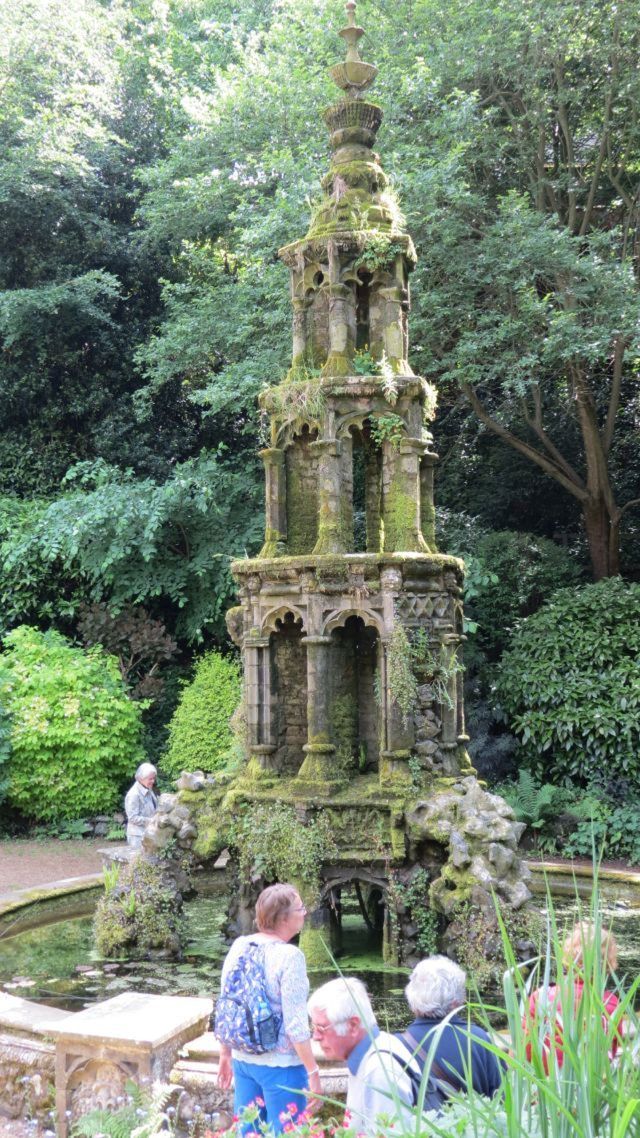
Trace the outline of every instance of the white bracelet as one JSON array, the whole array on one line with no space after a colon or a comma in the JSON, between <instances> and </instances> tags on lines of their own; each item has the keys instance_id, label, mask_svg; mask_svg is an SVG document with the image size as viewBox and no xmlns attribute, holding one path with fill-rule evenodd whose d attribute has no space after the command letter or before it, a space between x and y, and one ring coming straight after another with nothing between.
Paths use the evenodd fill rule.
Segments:
<instances>
[{"instance_id":1,"label":"white bracelet","mask_svg":"<svg viewBox=\"0 0 640 1138\"><path fill-rule=\"evenodd\" d=\"M319 1067L317 1066L312 1069L313 1070L307 1071L308 1076L310 1077L316 1074L320 1074Z\"/></svg>"}]
</instances>

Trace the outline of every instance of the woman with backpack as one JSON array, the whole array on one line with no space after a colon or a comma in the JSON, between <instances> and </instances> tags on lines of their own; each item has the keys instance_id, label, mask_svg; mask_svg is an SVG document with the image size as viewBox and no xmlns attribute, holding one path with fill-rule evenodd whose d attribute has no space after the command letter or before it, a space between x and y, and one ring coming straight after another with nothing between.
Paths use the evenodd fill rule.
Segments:
<instances>
[{"instance_id":1,"label":"woman with backpack","mask_svg":"<svg viewBox=\"0 0 640 1138\"><path fill-rule=\"evenodd\" d=\"M303 952L289 942L302 931L306 909L297 890L291 884L275 884L263 890L257 900L255 917L258 933L238 937L232 945L223 964L220 993L215 1009L215 1033L220 1043L218 1085L225 1090L234 1085L234 1112L241 1120L241 1132L255 1131L264 1123L278 1135L292 1115L316 1107L312 1096L321 1092L318 1064L312 1050L307 1012L309 985ZM242 1112L254 1103L259 1117L242 1123Z\"/></svg>"}]
</instances>

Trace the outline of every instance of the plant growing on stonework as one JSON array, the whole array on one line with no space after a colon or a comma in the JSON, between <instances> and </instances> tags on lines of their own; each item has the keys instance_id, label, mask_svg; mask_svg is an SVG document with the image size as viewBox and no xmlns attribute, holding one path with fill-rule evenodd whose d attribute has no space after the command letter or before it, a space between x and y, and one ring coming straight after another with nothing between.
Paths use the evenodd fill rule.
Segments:
<instances>
[{"instance_id":1,"label":"plant growing on stonework","mask_svg":"<svg viewBox=\"0 0 640 1138\"><path fill-rule=\"evenodd\" d=\"M431 646L428 634L424 629L418 629L413 634L410 642L414 669L420 681L429 683L433 691L435 702L452 709L453 702L450 692L450 683L455 676L463 671L464 667L457 655L455 647L441 643L435 650Z\"/></svg>"},{"instance_id":2,"label":"plant growing on stonework","mask_svg":"<svg viewBox=\"0 0 640 1138\"><path fill-rule=\"evenodd\" d=\"M311 816L301 820L294 808L283 803L253 805L234 826L228 840L238 854L241 878L248 883L262 877L265 881L289 881L295 883L310 901L317 893L321 863L337 852L329 819L321 809Z\"/></svg>"},{"instance_id":3,"label":"plant growing on stonework","mask_svg":"<svg viewBox=\"0 0 640 1138\"><path fill-rule=\"evenodd\" d=\"M401 711L405 727L417 703L418 687L421 683L427 683L432 687L434 701L451 709L453 704L449 688L452 678L464 670L454 647L442 644L432 650L428 634L424 629L417 629L408 634L400 619L396 616L387 649L387 684L392 699ZM376 694L380 700L379 680L376 676Z\"/></svg>"},{"instance_id":4,"label":"plant growing on stonework","mask_svg":"<svg viewBox=\"0 0 640 1138\"><path fill-rule=\"evenodd\" d=\"M174 893L165 881L164 867L138 858L122 868L115 882L109 881L109 888L98 901L94 921L94 931L97 950L104 958L124 955L130 948L142 953L163 951L178 952L182 938L182 915Z\"/></svg>"},{"instance_id":5,"label":"plant growing on stonework","mask_svg":"<svg viewBox=\"0 0 640 1138\"><path fill-rule=\"evenodd\" d=\"M279 429L304 423L317 424L321 422L326 406L326 400L322 385L321 370L306 364L298 364L291 368L282 382L276 386L265 388L261 402L273 417ZM276 441L272 438L272 444Z\"/></svg>"},{"instance_id":6,"label":"plant growing on stonework","mask_svg":"<svg viewBox=\"0 0 640 1138\"><path fill-rule=\"evenodd\" d=\"M394 413L390 413L386 415L380 415L371 418L370 436L375 445L380 449L387 440L394 450L398 450L402 439L406 431L406 425L402 417Z\"/></svg>"},{"instance_id":7,"label":"plant growing on stonework","mask_svg":"<svg viewBox=\"0 0 640 1138\"><path fill-rule=\"evenodd\" d=\"M390 696L401 712L403 721L406 727L417 701L417 681L413 668L413 655L410 641L404 626L396 615L387 647L387 684ZM379 702L383 699L377 673L375 689Z\"/></svg>"},{"instance_id":8,"label":"plant growing on stonework","mask_svg":"<svg viewBox=\"0 0 640 1138\"><path fill-rule=\"evenodd\" d=\"M368 346L355 351L352 363L354 375L374 375L376 371L376 362L371 355Z\"/></svg>"},{"instance_id":9,"label":"plant growing on stonework","mask_svg":"<svg viewBox=\"0 0 640 1138\"><path fill-rule=\"evenodd\" d=\"M379 361L377 361L377 372L380 377L383 392L386 402L393 406L397 403L398 393L397 378L392 366L385 353L383 353Z\"/></svg>"},{"instance_id":10,"label":"plant growing on stonework","mask_svg":"<svg viewBox=\"0 0 640 1138\"><path fill-rule=\"evenodd\" d=\"M423 421L426 426L434 420L437 410L438 396L437 386L425 380L426 389L425 400L423 408Z\"/></svg>"},{"instance_id":11,"label":"plant growing on stonework","mask_svg":"<svg viewBox=\"0 0 640 1138\"><path fill-rule=\"evenodd\" d=\"M362 269L373 274L377 269L387 269L392 267L397 256L403 255L405 250L401 243L382 233L372 233L368 238L365 246L354 264L355 271Z\"/></svg>"},{"instance_id":12,"label":"plant growing on stonework","mask_svg":"<svg viewBox=\"0 0 640 1138\"><path fill-rule=\"evenodd\" d=\"M397 938L401 932L398 917L399 911L408 909L412 923L416 926L415 952L423 956L433 955L438 949L438 939L440 920L437 913L429 904L429 890L430 878L427 870L419 866L414 871L408 880L402 880L396 871L391 871L389 878L388 895L390 917L394 934Z\"/></svg>"}]
</instances>

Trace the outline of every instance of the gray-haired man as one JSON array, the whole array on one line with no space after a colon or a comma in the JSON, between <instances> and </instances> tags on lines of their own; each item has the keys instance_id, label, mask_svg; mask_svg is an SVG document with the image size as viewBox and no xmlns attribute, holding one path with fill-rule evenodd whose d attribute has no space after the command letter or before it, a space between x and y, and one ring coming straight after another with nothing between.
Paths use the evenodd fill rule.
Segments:
<instances>
[{"instance_id":1,"label":"gray-haired man","mask_svg":"<svg viewBox=\"0 0 640 1138\"><path fill-rule=\"evenodd\" d=\"M313 993L308 1002L314 1040L318 1041L326 1057L346 1062L348 1071L347 1110L356 1129L371 1135L377 1134L376 1119L380 1116L413 1118L410 1109L413 1099L412 1081L406 1070L407 1064L414 1067L419 1077L417 1064L397 1037L379 1029L365 985L357 978L341 977L326 983Z\"/></svg>"}]
</instances>

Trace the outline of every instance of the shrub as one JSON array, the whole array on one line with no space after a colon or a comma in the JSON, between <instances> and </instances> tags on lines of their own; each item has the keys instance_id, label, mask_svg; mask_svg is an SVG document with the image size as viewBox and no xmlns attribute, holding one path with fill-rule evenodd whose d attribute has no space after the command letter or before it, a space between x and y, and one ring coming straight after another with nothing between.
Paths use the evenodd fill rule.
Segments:
<instances>
[{"instance_id":1,"label":"shrub","mask_svg":"<svg viewBox=\"0 0 640 1138\"><path fill-rule=\"evenodd\" d=\"M589 783L605 771L608 777L637 779L640 773L640 584L626 584L618 578L610 578L582 588L565 589L555 594L539 612L523 621L513 638L513 647L502 657L496 691L512 729L520 739L526 762L541 781Z\"/></svg>"},{"instance_id":2,"label":"shrub","mask_svg":"<svg viewBox=\"0 0 640 1138\"><path fill-rule=\"evenodd\" d=\"M229 721L240 701L241 694L240 671L238 662L212 650L198 661L192 681L186 685L170 724L168 752L162 761L162 773L176 777L183 770L211 772L223 768L232 739Z\"/></svg>"},{"instance_id":3,"label":"shrub","mask_svg":"<svg viewBox=\"0 0 640 1138\"><path fill-rule=\"evenodd\" d=\"M496 793L501 794L512 808L517 819L533 829L541 830L549 820L555 819L565 796L564 790L548 783L541 785L532 775L530 771L519 769L517 783L505 783L495 788Z\"/></svg>"},{"instance_id":4,"label":"shrub","mask_svg":"<svg viewBox=\"0 0 640 1138\"><path fill-rule=\"evenodd\" d=\"M8 802L32 819L48 821L108 812L118 806L121 781L141 762L141 706L130 702L125 692L116 660L96 648L84 651L71 645L62 635L54 631L43 633L23 625L6 636L0 676L0 695L9 717L11 754L8 764Z\"/></svg>"},{"instance_id":5,"label":"shrub","mask_svg":"<svg viewBox=\"0 0 640 1138\"><path fill-rule=\"evenodd\" d=\"M461 556L466 562L465 595L466 617L472 631L477 630L477 646L484 649L490 659L497 659L509 643L512 631L518 619L532 614L558 589L578 584L581 574L580 567L565 550L550 540L528 533L505 530L492 532L482 531L476 520L465 515L444 512L439 515L440 528L444 538L446 551Z\"/></svg>"}]
</instances>

